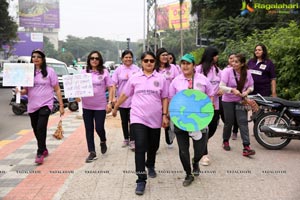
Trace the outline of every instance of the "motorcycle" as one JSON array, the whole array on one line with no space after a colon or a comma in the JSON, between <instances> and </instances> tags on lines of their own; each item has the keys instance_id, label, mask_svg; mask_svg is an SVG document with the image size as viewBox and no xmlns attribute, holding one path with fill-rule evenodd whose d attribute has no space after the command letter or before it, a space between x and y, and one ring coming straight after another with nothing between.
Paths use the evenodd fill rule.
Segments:
<instances>
[{"instance_id":1,"label":"motorcycle","mask_svg":"<svg viewBox=\"0 0 300 200\"><path fill-rule=\"evenodd\" d=\"M68 101L68 109L73 112L77 111L79 108L78 102L74 99L76 98L69 98Z\"/></svg>"},{"instance_id":2,"label":"motorcycle","mask_svg":"<svg viewBox=\"0 0 300 200\"><path fill-rule=\"evenodd\" d=\"M13 96L11 100L9 105L13 106L12 107L12 112L16 115L21 115L27 112L28 96L26 95L21 95L20 102L21 103L16 103L16 94L15 89L12 89L12 92ZM55 112L59 111L59 102L56 96L54 96L54 100L53 107L51 113L52 114L57 113Z\"/></svg>"},{"instance_id":3,"label":"motorcycle","mask_svg":"<svg viewBox=\"0 0 300 200\"><path fill-rule=\"evenodd\" d=\"M283 148L288 145L291 141L295 139L300 140L300 101L289 101L281 98L275 97L263 97L259 95L249 95L248 98L255 100L258 105L259 105L260 109L251 116L251 119L254 123L253 130L255 138L259 144L268 149L273 150L278 150Z\"/></svg>"}]
</instances>

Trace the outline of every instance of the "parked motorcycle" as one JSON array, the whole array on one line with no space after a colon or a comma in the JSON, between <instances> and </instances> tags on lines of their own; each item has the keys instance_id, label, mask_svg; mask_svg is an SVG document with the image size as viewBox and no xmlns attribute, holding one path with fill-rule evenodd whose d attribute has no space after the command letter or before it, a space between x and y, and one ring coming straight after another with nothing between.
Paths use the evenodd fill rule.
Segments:
<instances>
[{"instance_id":1,"label":"parked motorcycle","mask_svg":"<svg viewBox=\"0 0 300 200\"><path fill-rule=\"evenodd\" d=\"M78 110L79 108L78 103L75 98L69 98L68 101L68 109L73 112Z\"/></svg>"},{"instance_id":2,"label":"parked motorcycle","mask_svg":"<svg viewBox=\"0 0 300 200\"><path fill-rule=\"evenodd\" d=\"M300 140L300 101L289 101L281 98L273 97L263 97L260 95L253 95L248 98L250 98L256 101L260 108L260 110L252 115L251 119L253 120L254 124L253 130L255 138L259 144L263 146L268 149L274 150L278 150L283 148L289 144L291 140L295 139Z\"/></svg>"},{"instance_id":3,"label":"parked motorcycle","mask_svg":"<svg viewBox=\"0 0 300 200\"><path fill-rule=\"evenodd\" d=\"M28 96L26 95L21 95L20 102L21 103L16 103L16 94L15 89L12 89L12 92L13 96L11 100L9 105L13 106L12 107L12 112L16 115L21 115L27 112ZM53 114L59 111L59 102L56 96L54 96L54 99L53 108L51 112L51 114Z\"/></svg>"}]
</instances>

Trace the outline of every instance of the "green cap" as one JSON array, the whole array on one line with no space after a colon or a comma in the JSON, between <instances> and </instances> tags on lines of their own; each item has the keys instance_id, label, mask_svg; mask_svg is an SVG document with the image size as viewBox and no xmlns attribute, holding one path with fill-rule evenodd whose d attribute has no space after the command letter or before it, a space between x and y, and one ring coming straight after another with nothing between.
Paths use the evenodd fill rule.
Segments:
<instances>
[{"instance_id":1,"label":"green cap","mask_svg":"<svg viewBox=\"0 0 300 200\"><path fill-rule=\"evenodd\" d=\"M195 63L195 60L193 55L189 54L185 54L184 57L183 55L180 61L186 61L190 63Z\"/></svg>"}]
</instances>

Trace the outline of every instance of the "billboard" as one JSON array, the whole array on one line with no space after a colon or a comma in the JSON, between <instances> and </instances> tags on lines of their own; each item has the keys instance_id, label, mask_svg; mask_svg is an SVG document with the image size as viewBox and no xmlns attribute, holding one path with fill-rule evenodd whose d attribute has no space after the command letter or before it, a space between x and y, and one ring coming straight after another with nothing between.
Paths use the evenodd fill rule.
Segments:
<instances>
[{"instance_id":1,"label":"billboard","mask_svg":"<svg viewBox=\"0 0 300 200\"><path fill-rule=\"evenodd\" d=\"M59 28L60 24L59 23L59 0L19 0L19 15L20 25L21 27L30 28Z\"/></svg>"},{"instance_id":2,"label":"billboard","mask_svg":"<svg viewBox=\"0 0 300 200\"><path fill-rule=\"evenodd\" d=\"M43 49L43 33L39 33L23 32L18 32L18 35L19 41L17 41L12 52L13 55L22 56L29 56L33 50L38 48Z\"/></svg>"},{"instance_id":3,"label":"billboard","mask_svg":"<svg viewBox=\"0 0 300 200\"><path fill-rule=\"evenodd\" d=\"M174 4L163 5L158 7L156 11L156 23L158 31L166 30L167 29L171 29L180 30L180 7L179 3L172 3ZM182 4L182 29L189 29L190 25L189 23L190 19L190 3L191 2L187 1Z\"/></svg>"}]
</instances>

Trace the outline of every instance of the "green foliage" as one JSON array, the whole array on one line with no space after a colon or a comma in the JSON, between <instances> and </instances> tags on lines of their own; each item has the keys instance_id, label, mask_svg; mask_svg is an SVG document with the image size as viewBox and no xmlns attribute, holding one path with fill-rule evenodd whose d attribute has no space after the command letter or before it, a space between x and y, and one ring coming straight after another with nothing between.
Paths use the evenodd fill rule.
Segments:
<instances>
[{"instance_id":1,"label":"green foliage","mask_svg":"<svg viewBox=\"0 0 300 200\"><path fill-rule=\"evenodd\" d=\"M288 27L276 28L276 27L261 31L254 31L254 33L246 38L242 40L236 41L232 41L228 42L227 46L222 54L220 58L224 60L232 51L242 53L244 53L249 60L253 55L254 48L256 44L261 43L265 44L267 46L269 57L273 62L275 64L277 77L277 92L280 97L287 99L296 100L300 100L300 88L298 80L300 76L300 72L299 68L300 64L300 30L299 25L295 22L291 22Z\"/></svg>"},{"instance_id":2,"label":"green foliage","mask_svg":"<svg viewBox=\"0 0 300 200\"><path fill-rule=\"evenodd\" d=\"M0 0L0 50L2 49L2 45L8 45L13 46L14 42L17 38L17 29L18 27L14 20L9 16L8 11L8 4L6 0Z\"/></svg>"}]
</instances>

